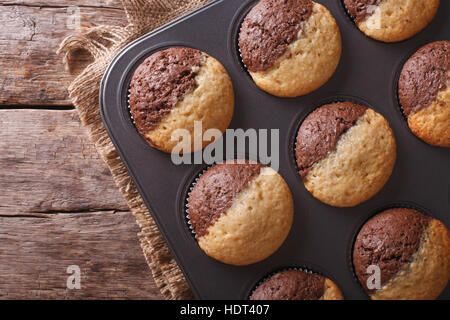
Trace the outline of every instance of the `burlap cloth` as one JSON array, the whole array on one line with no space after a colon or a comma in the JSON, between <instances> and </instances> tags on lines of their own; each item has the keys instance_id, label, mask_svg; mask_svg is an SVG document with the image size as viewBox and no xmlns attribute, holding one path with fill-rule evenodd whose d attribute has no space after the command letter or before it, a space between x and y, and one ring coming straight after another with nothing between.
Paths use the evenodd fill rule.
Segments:
<instances>
[{"instance_id":1,"label":"burlap cloth","mask_svg":"<svg viewBox=\"0 0 450 320\"><path fill-rule=\"evenodd\" d=\"M69 36L62 42L58 52L65 52L64 58L70 70L73 63L74 55L82 49L86 50L94 57L94 62L86 67L69 86L69 95L80 116L82 123L88 130L91 139L111 171L113 177L135 217L141 231L138 236L145 258L151 270L153 277L163 296L167 299L192 299L193 295L182 273L170 253L166 244L114 147L103 125L99 109L99 88L102 77L108 65L115 55L127 44L139 37L211 1L212 0L121 0L128 22L127 27L121 27L106 25L96 25L83 28L78 34Z\"/></svg>"}]
</instances>

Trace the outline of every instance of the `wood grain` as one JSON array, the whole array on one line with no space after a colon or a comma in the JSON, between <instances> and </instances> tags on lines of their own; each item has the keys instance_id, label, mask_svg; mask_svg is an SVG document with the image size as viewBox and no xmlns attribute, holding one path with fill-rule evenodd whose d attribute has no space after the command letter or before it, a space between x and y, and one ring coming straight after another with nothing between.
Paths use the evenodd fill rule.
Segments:
<instances>
[{"instance_id":1,"label":"wood grain","mask_svg":"<svg viewBox=\"0 0 450 320\"><path fill-rule=\"evenodd\" d=\"M113 181L109 171L89 141L86 130L82 127L76 112L71 107L66 88L74 77L91 59L87 54L81 54L73 75L68 73L56 51L62 39L76 30L70 22L74 4L78 5L82 23L125 25L126 19L119 0L16 0L0 0L0 106L7 106L0 109L0 299L162 299L142 254L137 235L139 228ZM68 265L78 265L81 270L81 290L71 290L66 287Z\"/></svg>"},{"instance_id":2,"label":"wood grain","mask_svg":"<svg viewBox=\"0 0 450 320\"><path fill-rule=\"evenodd\" d=\"M76 110L14 110L2 109L0 115L0 180L0 211L3 215L32 212L44 212L114 210L128 210L128 206L114 183L109 170L102 160L89 140L86 129L81 126Z\"/></svg>"},{"instance_id":3,"label":"wood grain","mask_svg":"<svg viewBox=\"0 0 450 320\"><path fill-rule=\"evenodd\" d=\"M30 1L0 1L0 19L2 27L0 29L0 105L20 106L53 105L67 106L72 105L68 97L67 88L74 76L68 73L62 61L62 57L55 53L64 37L77 31L76 24L73 24L76 12L69 6L79 2L71 1ZM78 6L81 17L81 23L93 22L99 24L126 25L126 17L118 2L114 0L110 2L106 0L89 1L85 0ZM79 72L83 66L92 61L86 53L79 59L79 67L72 70L75 74Z\"/></svg>"},{"instance_id":4,"label":"wood grain","mask_svg":"<svg viewBox=\"0 0 450 320\"><path fill-rule=\"evenodd\" d=\"M150 270L145 261L137 237L139 229L123 198L115 186L109 171L88 139L87 132L81 125L76 110L56 110L2 109L0 113L0 210L0 299L47 299L88 298L107 299L111 298L152 299L161 297L152 279ZM66 286L67 275L66 270L69 265L78 265L81 270L81 290L69 290Z\"/></svg>"},{"instance_id":5,"label":"wood grain","mask_svg":"<svg viewBox=\"0 0 450 320\"><path fill-rule=\"evenodd\" d=\"M32 217L0 217L0 299L161 299L158 289L155 285L138 243L137 234L139 230L130 212L93 212L89 213L58 213ZM80 284L82 289L67 289L67 279L71 274L67 273L67 267L76 264L81 270Z\"/></svg>"}]
</instances>

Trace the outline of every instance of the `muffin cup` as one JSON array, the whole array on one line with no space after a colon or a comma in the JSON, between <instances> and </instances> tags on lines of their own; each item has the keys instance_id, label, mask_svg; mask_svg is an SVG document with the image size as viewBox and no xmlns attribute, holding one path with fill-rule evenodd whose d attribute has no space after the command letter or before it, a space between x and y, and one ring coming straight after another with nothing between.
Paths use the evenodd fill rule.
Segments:
<instances>
[{"instance_id":1,"label":"muffin cup","mask_svg":"<svg viewBox=\"0 0 450 320\"><path fill-rule=\"evenodd\" d=\"M402 105L400 101L399 92L399 84L400 76L404 66L407 61L411 56L414 53L411 53L404 57L403 57L396 70L394 80L395 78L395 83L393 84L393 88L394 92L393 93L393 97L395 97L395 103L403 119L407 122L408 118L405 113ZM414 52L417 50L416 48Z\"/></svg>"},{"instance_id":2,"label":"muffin cup","mask_svg":"<svg viewBox=\"0 0 450 320\"><path fill-rule=\"evenodd\" d=\"M398 90L398 80L395 87L396 93L395 91L396 103L397 107L403 118L407 123L408 119L408 118L405 113L402 105L400 101Z\"/></svg>"},{"instance_id":3,"label":"muffin cup","mask_svg":"<svg viewBox=\"0 0 450 320\"><path fill-rule=\"evenodd\" d=\"M128 113L133 124L135 127L135 122L131 112L130 102L131 90L131 80L128 86L127 93L127 95L126 104L128 112Z\"/></svg>"},{"instance_id":4,"label":"muffin cup","mask_svg":"<svg viewBox=\"0 0 450 320\"><path fill-rule=\"evenodd\" d=\"M197 238L196 233L192 226L189 214L189 198L192 191L198 181L203 174L210 168L214 165L214 164L205 167L196 174L187 188L184 199L184 212L183 210L185 224L193 238L197 241Z\"/></svg>"},{"instance_id":5,"label":"muffin cup","mask_svg":"<svg viewBox=\"0 0 450 320\"><path fill-rule=\"evenodd\" d=\"M242 27L242 25L247 15L250 11L258 2L258 1L253 2L255 3L251 3L243 8L236 21L237 27L237 33L233 34L235 46L236 53L241 66L243 70L247 73L249 77L251 77L248 68L244 62L242 56L241 50L239 44L239 39Z\"/></svg>"}]
</instances>

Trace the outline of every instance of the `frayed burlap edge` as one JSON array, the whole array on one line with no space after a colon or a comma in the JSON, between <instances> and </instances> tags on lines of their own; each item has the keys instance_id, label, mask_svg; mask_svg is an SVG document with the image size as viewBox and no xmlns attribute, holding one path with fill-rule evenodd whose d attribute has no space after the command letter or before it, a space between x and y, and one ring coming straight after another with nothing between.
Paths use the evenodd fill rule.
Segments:
<instances>
[{"instance_id":1,"label":"frayed burlap edge","mask_svg":"<svg viewBox=\"0 0 450 320\"><path fill-rule=\"evenodd\" d=\"M94 143L98 151L110 169L115 182L126 200L141 230L138 236L145 258L152 272L153 277L163 297L167 299L192 299L193 295L184 277L172 256L164 240L115 149L103 125L99 108L99 88L102 77L109 63L122 48L135 39L207 3L212 0L121 0L129 23L125 28L105 25L95 25L83 28L78 34L69 36L61 43L58 53L65 52L64 59L70 71L74 55L81 49L87 50L94 57L94 62L85 68L82 72L69 86L69 95L80 116L82 123L88 130L90 138Z\"/></svg>"}]
</instances>

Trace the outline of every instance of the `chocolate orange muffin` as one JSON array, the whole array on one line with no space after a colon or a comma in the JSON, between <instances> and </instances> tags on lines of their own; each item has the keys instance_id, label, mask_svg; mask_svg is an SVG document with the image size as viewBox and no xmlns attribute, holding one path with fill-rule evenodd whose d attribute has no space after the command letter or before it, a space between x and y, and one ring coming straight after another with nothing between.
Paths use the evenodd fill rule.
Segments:
<instances>
[{"instance_id":1,"label":"chocolate orange muffin","mask_svg":"<svg viewBox=\"0 0 450 320\"><path fill-rule=\"evenodd\" d=\"M259 284L250 297L250 300L343 300L342 293L335 283L321 275L309 273L298 270L286 270L277 273L264 280L261 284Z\"/></svg>"},{"instance_id":2,"label":"chocolate orange muffin","mask_svg":"<svg viewBox=\"0 0 450 320\"><path fill-rule=\"evenodd\" d=\"M135 71L130 84L129 107L136 127L139 132L151 146L168 153L174 152L181 153L194 152L210 143L202 140L203 134L208 129L217 129L224 133L232 119L234 107L234 94L231 80L226 70L216 59L196 49L181 47L172 47L167 49L156 52L144 60ZM190 134L190 139L186 139L180 144L177 133L181 129ZM194 130L195 123L201 124L201 130ZM177 146L177 150L173 149Z\"/></svg>"},{"instance_id":3,"label":"chocolate orange muffin","mask_svg":"<svg viewBox=\"0 0 450 320\"><path fill-rule=\"evenodd\" d=\"M444 224L413 209L399 208L393 208L385 211L375 216L365 223L356 238L353 251L353 263L355 272L362 286L371 299L377 300L420 299L436 299L446 286L450 276L450 233ZM370 266L378 267L380 271L379 288L375 279L370 279L374 271L368 271Z\"/></svg>"},{"instance_id":4,"label":"chocolate orange muffin","mask_svg":"<svg viewBox=\"0 0 450 320\"><path fill-rule=\"evenodd\" d=\"M373 196L385 185L393 170L396 158L396 144L394 136L389 124L384 117L371 109L351 102L338 102L321 106L305 118L298 131L295 152L299 173L307 190L315 197L323 202L333 206L342 207L351 207L367 200Z\"/></svg>"},{"instance_id":5,"label":"chocolate orange muffin","mask_svg":"<svg viewBox=\"0 0 450 320\"><path fill-rule=\"evenodd\" d=\"M259 163L240 160L229 160L212 167L202 174L189 194L188 203L188 215L199 245L209 256L224 263L235 265L246 265L260 261L266 258L276 251L284 241L290 230L293 218L293 199L289 188L283 178L274 170Z\"/></svg>"},{"instance_id":6,"label":"chocolate orange muffin","mask_svg":"<svg viewBox=\"0 0 450 320\"><path fill-rule=\"evenodd\" d=\"M368 36L377 40L385 42L395 42L404 40L410 38L418 33L426 27L433 19L437 12L440 0L344 0L347 10L360 30Z\"/></svg>"},{"instance_id":7,"label":"chocolate orange muffin","mask_svg":"<svg viewBox=\"0 0 450 320\"><path fill-rule=\"evenodd\" d=\"M257 5L253 7L243 21L238 40L242 59L255 83L263 90L273 95L281 97L294 97L304 95L317 89L329 80L337 67L341 54L341 39L339 29L333 16L324 6L310 0L261 0Z\"/></svg>"},{"instance_id":8,"label":"chocolate orange muffin","mask_svg":"<svg viewBox=\"0 0 450 320\"><path fill-rule=\"evenodd\" d=\"M405 115L408 120L408 124L412 132L421 139L431 145L445 147L450 147L450 41L437 41L424 46L411 56L404 66L399 79L398 88L399 99Z\"/></svg>"}]
</instances>

